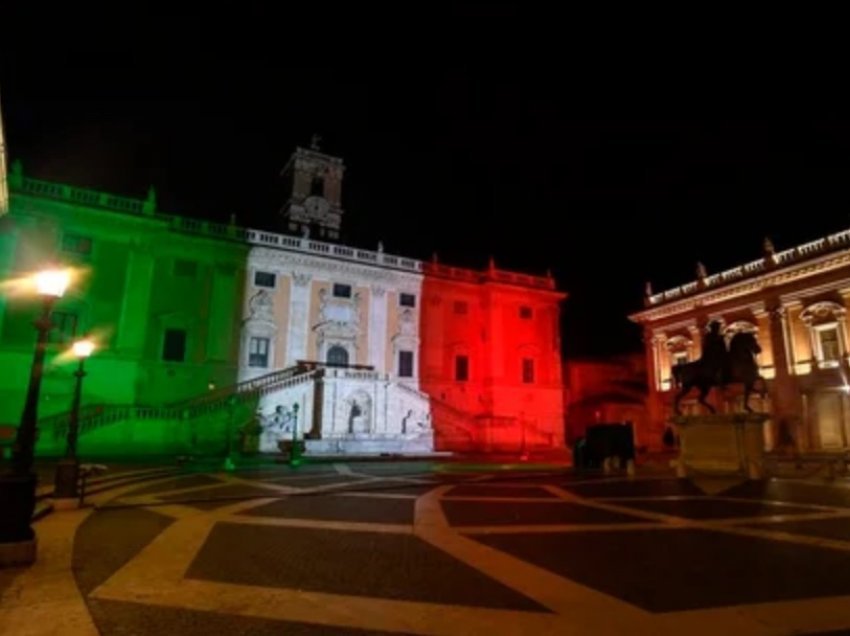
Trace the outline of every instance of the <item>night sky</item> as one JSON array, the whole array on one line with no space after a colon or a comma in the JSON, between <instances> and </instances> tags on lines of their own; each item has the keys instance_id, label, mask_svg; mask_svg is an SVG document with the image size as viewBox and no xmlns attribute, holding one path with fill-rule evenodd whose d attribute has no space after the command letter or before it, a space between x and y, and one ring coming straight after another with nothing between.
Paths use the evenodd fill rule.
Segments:
<instances>
[{"instance_id":1,"label":"night sky","mask_svg":"<svg viewBox=\"0 0 850 636\"><path fill-rule=\"evenodd\" d=\"M656 291L693 279L698 259L711 273L758 257L766 234L779 250L850 226L850 121L839 107L782 108L765 83L780 76L761 66L757 74L744 64L728 75L683 63L652 74L634 58L559 44L579 27L551 40L545 15L531 20L504 4L485 10L468 6L438 15L370 17L395 20L391 37L377 41L338 14L332 24L318 15L220 17L214 25L195 16L124 20L119 28L92 27L83 38L79 26L39 24L5 33L0 46L0 90L10 159L22 159L26 175L140 197L154 184L163 211L223 221L235 213L240 224L277 230L285 194L279 173L295 145L308 146L312 132L323 136L322 149L344 157L347 168L343 190L345 242L373 249L381 239L387 252L428 259L435 250L443 262L481 268L492 254L500 267L541 274L549 267L570 297L563 306L565 353L569 356L600 355L641 349L639 334L625 315L641 308L644 282L651 279ZM781 93L796 91L783 74ZM412 24L425 34L406 36ZM512 27L525 32L521 45Z\"/></svg>"}]
</instances>

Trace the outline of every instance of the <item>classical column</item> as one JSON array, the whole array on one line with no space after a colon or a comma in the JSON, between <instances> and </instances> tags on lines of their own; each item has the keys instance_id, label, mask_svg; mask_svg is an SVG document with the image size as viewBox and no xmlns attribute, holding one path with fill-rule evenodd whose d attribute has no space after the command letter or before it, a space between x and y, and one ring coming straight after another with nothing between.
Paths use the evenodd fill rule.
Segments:
<instances>
[{"instance_id":1,"label":"classical column","mask_svg":"<svg viewBox=\"0 0 850 636\"><path fill-rule=\"evenodd\" d=\"M775 375L772 385L771 398L773 406L773 437L779 449L787 444L789 434L797 445L797 450L801 450L796 429L802 417L802 401L796 378L792 375L794 363L787 322L787 308L780 303L775 303L769 310L771 343L773 352Z\"/></svg>"},{"instance_id":2,"label":"classical column","mask_svg":"<svg viewBox=\"0 0 850 636\"><path fill-rule=\"evenodd\" d=\"M690 325L688 329L690 337L692 343L690 348L691 350L691 360L697 360L701 357L702 353L701 349L702 345L701 332L699 327L695 325Z\"/></svg>"},{"instance_id":3,"label":"classical column","mask_svg":"<svg viewBox=\"0 0 850 636\"><path fill-rule=\"evenodd\" d=\"M846 312L842 310L840 313L836 311L835 315L838 325L837 329L840 348L841 359L846 360L850 359L850 355L848 355L847 336L847 319Z\"/></svg>"},{"instance_id":4,"label":"classical column","mask_svg":"<svg viewBox=\"0 0 850 636\"><path fill-rule=\"evenodd\" d=\"M489 333L488 343L491 354L489 373L494 382L503 381L507 379L509 384L519 383L519 378L505 378L505 344L503 315L504 303L503 299L495 297L496 293L491 289L487 295L486 305Z\"/></svg>"},{"instance_id":5,"label":"classical column","mask_svg":"<svg viewBox=\"0 0 850 636\"><path fill-rule=\"evenodd\" d=\"M782 340L784 347L786 363L786 367L790 375L796 375L796 368L797 358L794 340L790 331L790 326L788 322L788 313L786 308L782 307L779 311L779 318L781 325Z\"/></svg>"},{"instance_id":6,"label":"classical column","mask_svg":"<svg viewBox=\"0 0 850 636\"><path fill-rule=\"evenodd\" d=\"M310 283L312 278L310 274L302 272L292 272L292 284L290 296L289 321L285 367L293 366L297 361L306 359L309 333Z\"/></svg>"},{"instance_id":7,"label":"classical column","mask_svg":"<svg viewBox=\"0 0 850 636\"><path fill-rule=\"evenodd\" d=\"M149 317L151 292L154 285L154 258L151 250L141 244L130 247L122 299L122 304L116 341L118 349L122 354L140 359L143 355L148 329L153 324Z\"/></svg>"},{"instance_id":8,"label":"classical column","mask_svg":"<svg viewBox=\"0 0 850 636\"><path fill-rule=\"evenodd\" d=\"M838 322L838 342L841 352L841 357L845 360L850 360L850 355L847 351L847 314L843 311L840 313L836 312L835 318Z\"/></svg>"},{"instance_id":9,"label":"classical column","mask_svg":"<svg viewBox=\"0 0 850 636\"><path fill-rule=\"evenodd\" d=\"M810 369L812 372L819 368L823 357L821 350L819 339L819 335L813 324L813 317L810 315L804 315L802 319L806 326L808 332L810 343L810 355L809 359L810 365Z\"/></svg>"},{"instance_id":10,"label":"classical column","mask_svg":"<svg viewBox=\"0 0 850 636\"><path fill-rule=\"evenodd\" d=\"M666 351L666 345L667 339L665 334L655 334L652 339L654 352L654 365L656 372L656 377L657 381L656 385L658 391L662 391L666 390L664 383L665 379L665 375L668 371L669 352Z\"/></svg>"},{"instance_id":11,"label":"classical column","mask_svg":"<svg viewBox=\"0 0 850 636\"><path fill-rule=\"evenodd\" d=\"M661 377L660 354L659 348L660 344L660 338L647 330L645 338L647 345L648 361L647 359L648 368L648 372L650 376L650 383L653 390L657 391L661 391Z\"/></svg>"},{"instance_id":12,"label":"classical column","mask_svg":"<svg viewBox=\"0 0 850 636\"><path fill-rule=\"evenodd\" d=\"M657 390L658 386L656 361L655 342L652 333L649 329L645 329L642 338L645 347L648 389L651 391Z\"/></svg>"},{"instance_id":13,"label":"classical column","mask_svg":"<svg viewBox=\"0 0 850 636\"><path fill-rule=\"evenodd\" d=\"M372 285L370 294L368 328L368 358L369 364L374 366L379 373L388 373L391 371L386 368L387 318L388 310L386 289L379 285Z\"/></svg>"},{"instance_id":14,"label":"classical column","mask_svg":"<svg viewBox=\"0 0 850 636\"><path fill-rule=\"evenodd\" d=\"M776 359L771 334L770 315L765 309L754 309L753 313L756 329L756 336L762 349L758 359L760 368L770 368L775 377L777 360Z\"/></svg>"},{"instance_id":15,"label":"classical column","mask_svg":"<svg viewBox=\"0 0 850 636\"><path fill-rule=\"evenodd\" d=\"M661 399L659 393L661 389L660 370L660 359L659 350L661 338L653 334L649 328L643 332L647 359L647 376L649 393L647 399L647 406L649 425L648 438L641 441L654 449L659 449L663 446L662 439L664 427L664 417Z\"/></svg>"}]
</instances>

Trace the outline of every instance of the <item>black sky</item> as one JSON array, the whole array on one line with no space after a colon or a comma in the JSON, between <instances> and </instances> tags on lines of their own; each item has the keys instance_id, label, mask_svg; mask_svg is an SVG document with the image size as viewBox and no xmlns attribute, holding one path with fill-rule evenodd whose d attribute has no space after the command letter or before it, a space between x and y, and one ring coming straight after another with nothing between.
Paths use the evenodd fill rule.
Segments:
<instances>
[{"instance_id":1,"label":"black sky","mask_svg":"<svg viewBox=\"0 0 850 636\"><path fill-rule=\"evenodd\" d=\"M475 6L424 15L345 14L326 24L322 7L312 14L219 16L214 25L196 15L122 18L115 26L41 23L11 30L1 23L0 90L10 157L22 160L27 175L141 197L153 183L164 211L225 221L233 213L242 224L274 229L284 194L278 174L296 144L306 145L314 131L323 135L323 148L346 159L344 195L346 241L371 248L381 239L387 251L428 259L435 250L443 261L481 268L492 254L499 266L540 274L550 268L570 297L564 306L564 342L567 355L605 354L641 348L639 335L624 316L640 308L644 281L651 280L656 290L692 279L697 259L711 272L756 258L767 234L779 249L850 226L850 124L841 102L820 91L822 76L779 54L722 64L713 54L692 64L674 47L639 56L650 44L614 52L604 41L572 43L580 24L553 30L550 16L522 14L508 5ZM351 22L356 18L380 27L366 31Z\"/></svg>"}]
</instances>

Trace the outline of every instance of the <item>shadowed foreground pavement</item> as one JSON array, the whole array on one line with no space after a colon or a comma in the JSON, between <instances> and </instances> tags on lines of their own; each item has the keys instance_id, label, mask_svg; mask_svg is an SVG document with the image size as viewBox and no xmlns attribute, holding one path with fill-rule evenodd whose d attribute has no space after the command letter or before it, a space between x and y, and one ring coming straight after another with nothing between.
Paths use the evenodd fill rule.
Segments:
<instances>
[{"instance_id":1,"label":"shadowed foreground pavement","mask_svg":"<svg viewBox=\"0 0 850 636\"><path fill-rule=\"evenodd\" d=\"M30 570L0 572L0 634L366 634L403 633L464 634L837 634L850 632L850 484L778 480L736 485L710 497L696 484L662 475L640 478L549 472L476 472L445 465L399 462L269 467L249 472L173 475L99 496L96 509L50 515L38 524L42 545L40 563Z\"/></svg>"}]
</instances>

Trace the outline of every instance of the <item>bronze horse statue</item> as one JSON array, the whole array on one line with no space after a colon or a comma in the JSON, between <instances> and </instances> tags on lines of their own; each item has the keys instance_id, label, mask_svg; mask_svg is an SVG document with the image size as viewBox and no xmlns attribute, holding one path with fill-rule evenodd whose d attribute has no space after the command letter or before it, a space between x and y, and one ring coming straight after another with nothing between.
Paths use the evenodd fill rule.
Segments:
<instances>
[{"instance_id":1,"label":"bronze horse statue","mask_svg":"<svg viewBox=\"0 0 850 636\"><path fill-rule=\"evenodd\" d=\"M703 359L675 366L672 371L673 379L680 390L675 399L674 408L677 415L681 413L679 406L680 400L684 397L696 386L699 390L698 401L712 413L716 411L705 399L712 387L723 387L728 384L742 383L744 387L744 407L747 412L753 412L748 403L757 382L761 381L761 397L765 397L766 389L764 379L759 373L755 355L762 351L753 333L739 332L732 337L725 360L720 365L720 369L714 368Z\"/></svg>"}]
</instances>

